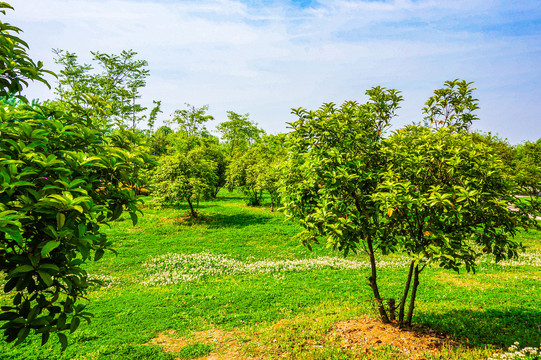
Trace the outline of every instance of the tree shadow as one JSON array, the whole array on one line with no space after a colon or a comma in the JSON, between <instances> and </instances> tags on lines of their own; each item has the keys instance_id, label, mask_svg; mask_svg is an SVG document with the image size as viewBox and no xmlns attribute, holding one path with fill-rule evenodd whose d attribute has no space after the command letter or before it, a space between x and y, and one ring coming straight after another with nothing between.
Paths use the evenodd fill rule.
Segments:
<instances>
[{"instance_id":1,"label":"tree shadow","mask_svg":"<svg viewBox=\"0 0 541 360\"><path fill-rule=\"evenodd\" d=\"M511 308L504 310L490 309L477 311L473 310L455 310L444 313L432 312L423 312L417 314L415 322L452 335L456 339L473 346L481 346L490 344L503 348L507 348L515 342L519 342L521 347L539 347L541 342L541 312L532 309Z\"/></svg>"},{"instance_id":2,"label":"tree shadow","mask_svg":"<svg viewBox=\"0 0 541 360\"><path fill-rule=\"evenodd\" d=\"M249 226L265 224L272 220L267 216L256 214L247 214L242 213L238 214L204 214L209 228L244 228Z\"/></svg>"}]
</instances>

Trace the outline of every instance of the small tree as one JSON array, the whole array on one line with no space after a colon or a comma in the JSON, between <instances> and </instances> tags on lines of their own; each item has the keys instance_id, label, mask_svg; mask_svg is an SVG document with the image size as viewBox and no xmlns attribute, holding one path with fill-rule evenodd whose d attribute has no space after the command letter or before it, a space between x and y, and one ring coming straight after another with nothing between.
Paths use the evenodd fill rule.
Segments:
<instances>
[{"instance_id":1,"label":"small tree","mask_svg":"<svg viewBox=\"0 0 541 360\"><path fill-rule=\"evenodd\" d=\"M402 99L398 91L377 87L366 91L371 100L364 104L348 101L338 107L334 104L325 104L316 111L308 111L301 108L292 111L299 119L291 124L293 131L287 135L288 155L282 189L284 207L286 216L299 219L304 231L300 235L303 244L311 248L311 243L318 243L321 237L325 238L328 246L340 251L345 255L362 250L368 254L371 266L369 281L382 322L390 322L377 282L376 250L385 252L394 251L397 245L391 233L393 219L385 216L373 195L382 182L387 163L386 154L382 147L383 134Z\"/></svg>"},{"instance_id":2,"label":"small tree","mask_svg":"<svg viewBox=\"0 0 541 360\"><path fill-rule=\"evenodd\" d=\"M204 137L210 135L205 125L209 121L215 120L213 116L207 114L208 109L208 105L198 108L192 105L185 103L187 109L177 109L173 114L172 122L179 124L179 131L190 137Z\"/></svg>"},{"instance_id":3,"label":"small tree","mask_svg":"<svg viewBox=\"0 0 541 360\"><path fill-rule=\"evenodd\" d=\"M200 199L211 196L217 180L214 163L204 159L201 152L193 151L187 154L179 154L169 155L162 157L153 177L153 185L155 192L155 199L159 205L172 205L177 206L184 202L188 204L190 211L190 216L194 218L199 217L197 212Z\"/></svg>"},{"instance_id":4,"label":"small tree","mask_svg":"<svg viewBox=\"0 0 541 360\"><path fill-rule=\"evenodd\" d=\"M458 272L461 267L465 267L466 271L474 271L479 257L484 254L493 254L497 260L516 256L521 245L513 239L518 227L536 226L535 221L529 218L526 212L510 212L507 205L517 202L513 195L515 185L503 163L491 147L483 143L473 141L473 135L451 128L432 129L416 126L410 126L395 133L386 143L390 160L385 180L378 188L373 198L381 204L381 212L394 221L393 233L400 245L411 259L403 295L399 303L399 323L411 326L420 274L426 266L432 263Z\"/></svg>"}]
</instances>

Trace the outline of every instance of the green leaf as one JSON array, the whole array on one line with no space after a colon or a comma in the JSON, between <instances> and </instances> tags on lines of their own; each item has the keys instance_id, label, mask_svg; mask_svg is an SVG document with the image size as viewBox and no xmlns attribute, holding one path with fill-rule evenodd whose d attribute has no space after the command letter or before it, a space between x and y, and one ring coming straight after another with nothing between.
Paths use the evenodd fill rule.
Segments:
<instances>
[{"instance_id":1,"label":"green leaf","mask_svg":"<svg viewBox=\"0 0 541 360\"><path fill-rule=\"evenodd\" d=\"M17 335L17 340L15 344L15 346L16 346L23 342L27 337L29 335L30 329L29 327L25 327L21 329L20 329Z\"/></svg>"},{"instance_id":2,"label":"green leaf","mask_svg":"<svg viewBox=\"0 0 541 360\"><path fill-rule=\"evenodd\" d=\"M47 287L49 287L52 285L53 281L53 279L51 275L43 271L39 270L38 269L38 273L42 280L43 280Z\"/></svg>"},{"instance_id":3,"label":"green leaf","mask_svg":"<svg viewBox=\"0 0 541 360\"><path fill-rule=\"evenodd\" d=\"M50 334L49 332L46 332L42 334L41 345L42 346L43 346L48 342Z\"/></svg>"},{"instance_id":4,"label":"green leaf","mask_svg":"<svg viewBox=\"0 0 541 360\"><path fill-rule=\"evenodd\" d=\"M41 251L41 255L44 257L48 255L49 253L60 245L60 241L56 241L56 240L54 241L50 241L45 244Z\"/></svg>"},{"instance_id":5,"label":"green leaf","mask_svg":"<svg viewBox=\"0 0 541 360\"><path fill-rule=\"evenodd\" d=\"M66 216L62 213L58 213L56 217L57 223L57 229L61 229L64 225L65 224Z\"/></svg>"},{"instance_id":6,"label":"green leaf","mask_svg":"<svg viewBox=\"0 0 541 360\"><path fill-rule=\"evenodd\" d=\"M57 335L58 339L61 344L62 348L62 352L63 351L67 348L68 343L67 336L64 334L59 332Z\"/></svg>"},{"instance_id":7,"label":"green leaf","mask_svg":"<svg viewBox=\"0 0 541 360\"><path fill-rule=\"evenodd\" d=\"M14 275L20 273L24 273L29 272L34 270L34 268L30 265L22 265L13 270L10 274L10 275Z\"/></svg>"},{"instance_id":8,"label":"green leaf","mask_svg":"<svg viewBox=\"0 0 541 360\"><path fill-rule=\"evenodd\" d=\"M74 317L70 325L70 333L73 333L79 327L80 323L80 318L76 317Z\"/></svg>"},{"instance_id":9,"label":"green leaf","mask_svg":"<svg viewBox=\"0 0 541 360\"><path fill-rule=\"evenodd\" d=\"M131 219L134 226L137 225L138 219L137 213L133 212L128 213L130 214Z\"/></svg>"},{"instance_id":10,"label":"green leaf","mask_svg":"<svg viewBox=\"0 0 541 360\"><path fill-rule=\"evenodd\" d=\"M103 249L100 249L96 250L94 257L94 261L98 261L99 260L103 257L104 253L104 250Z\"/></svg>"}]
</instances>

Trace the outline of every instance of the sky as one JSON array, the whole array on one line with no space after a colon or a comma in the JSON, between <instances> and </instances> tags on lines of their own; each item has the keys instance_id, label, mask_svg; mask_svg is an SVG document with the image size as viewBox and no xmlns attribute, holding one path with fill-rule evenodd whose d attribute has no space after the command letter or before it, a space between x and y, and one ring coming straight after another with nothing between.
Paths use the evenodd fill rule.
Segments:
<instances>
[{"instance_id":1,"label":"sky","mask_svg":"<svg viewBox=\"0 0 541 360\"><path fill-rule=\"evenodd\" d=\"M30 45L30 57L44 62L46 68L56 71L60 69L54 62L53 48L75 52L83 63L91 63L91 51L116 54L131 49L149 63L150 76L142 93L142 104L151 108L153 100L161 100L164 112L159 117L160 122L168 119L175 109L185 108L185 102L197 106L209 105L209 113L216 118L210 127L227 120L226 111L247 114L266 131L274 134L288 131L287 122L296 121L290 109L301 107L312 110L327 102L341 103L347 100L366 101L365 90L377 85L401 90L404 98L393 128L423 120L422 105L446 80L461 79L473 82L480 107L474 129L498 135L513 144L541 139L541 5L538 0L333 0L326 1L294 0L257 1L248 0L6 0L15 8L1 19L22 29L21 37ZM55 93L37 82L25 91L29 98L52 99ZM57 80L49 78L54 88Z\"/></svg>"}]
</instances>

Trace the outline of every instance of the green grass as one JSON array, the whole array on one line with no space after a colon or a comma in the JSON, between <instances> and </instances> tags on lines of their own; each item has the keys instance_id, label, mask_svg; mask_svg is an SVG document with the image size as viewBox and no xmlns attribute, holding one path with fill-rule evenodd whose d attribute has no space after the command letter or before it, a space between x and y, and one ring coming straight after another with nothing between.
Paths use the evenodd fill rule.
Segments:
<instances>
[{"instance_id":1,"label":"green grass","mask_svg":"<svg viewBox=\"0 0 541 360\"><path fill-rule=\"evenodd\" d=\"M294 222L284 222L283 214L270 212L269 207L249 208L241 196L235 193L222 192L217 201L201 202L202 220L185 219L186 209L155 209L147 206L136 228L125 216L106 231L119 255L108 254L99 262L87 264L89 274L103 276L108 286L91 292L88 297L88 307L95 317L90 324L84 323L70 338L71 344L64 353L54 341L40 348L38 338L33 337L18 347L0 342L0 359L188 359L206 355L215 349L212 344L194 340L172 353L163 352L159 346L148 344L157 335L173 330L176 337L186 340L206 330L217 330L237 334L237 346L243 354L272 358L286 353L288 357L304 359L393 358L399 357L392 348L375 350L369 355L354 349L343 349L327 335L334 322L364 316L375 316L370 299L371 293L366 280L367 270L350 269L342 270L335 266L310 267L314 259L340 255L322 246L311 252L300 246L293 237L300 229ZM518 264L501 265L483 264L477 274L458 274L436 268L429 268L422 274L414 322L448 333L466 346L440 357L470 359L483 358L518 341L523 346L538 346L541 342L541 269L538 257ZM149 278L165 270L152 268L153 259L169 254L200 254L218 259L208 272L192 281L175 283L163 286L145 285ZM390 266L380 270L379 280L384 294L397 294L404 280L406 269ZM534 231L518 235L532 254L541 254L541 234ZM248 266L259 261L272 263L253 270ZM347 260L364 260L363 256L356 255ZM195 263L186 265L186 273L190 272L190 266L200 266ZM287 267L298 259L297 267ZM387 257L396 262L400 257ZM191 255L195 262L199 255ZM0 303L9 299L0 297Z\"/></svg>"}]
</instances>

